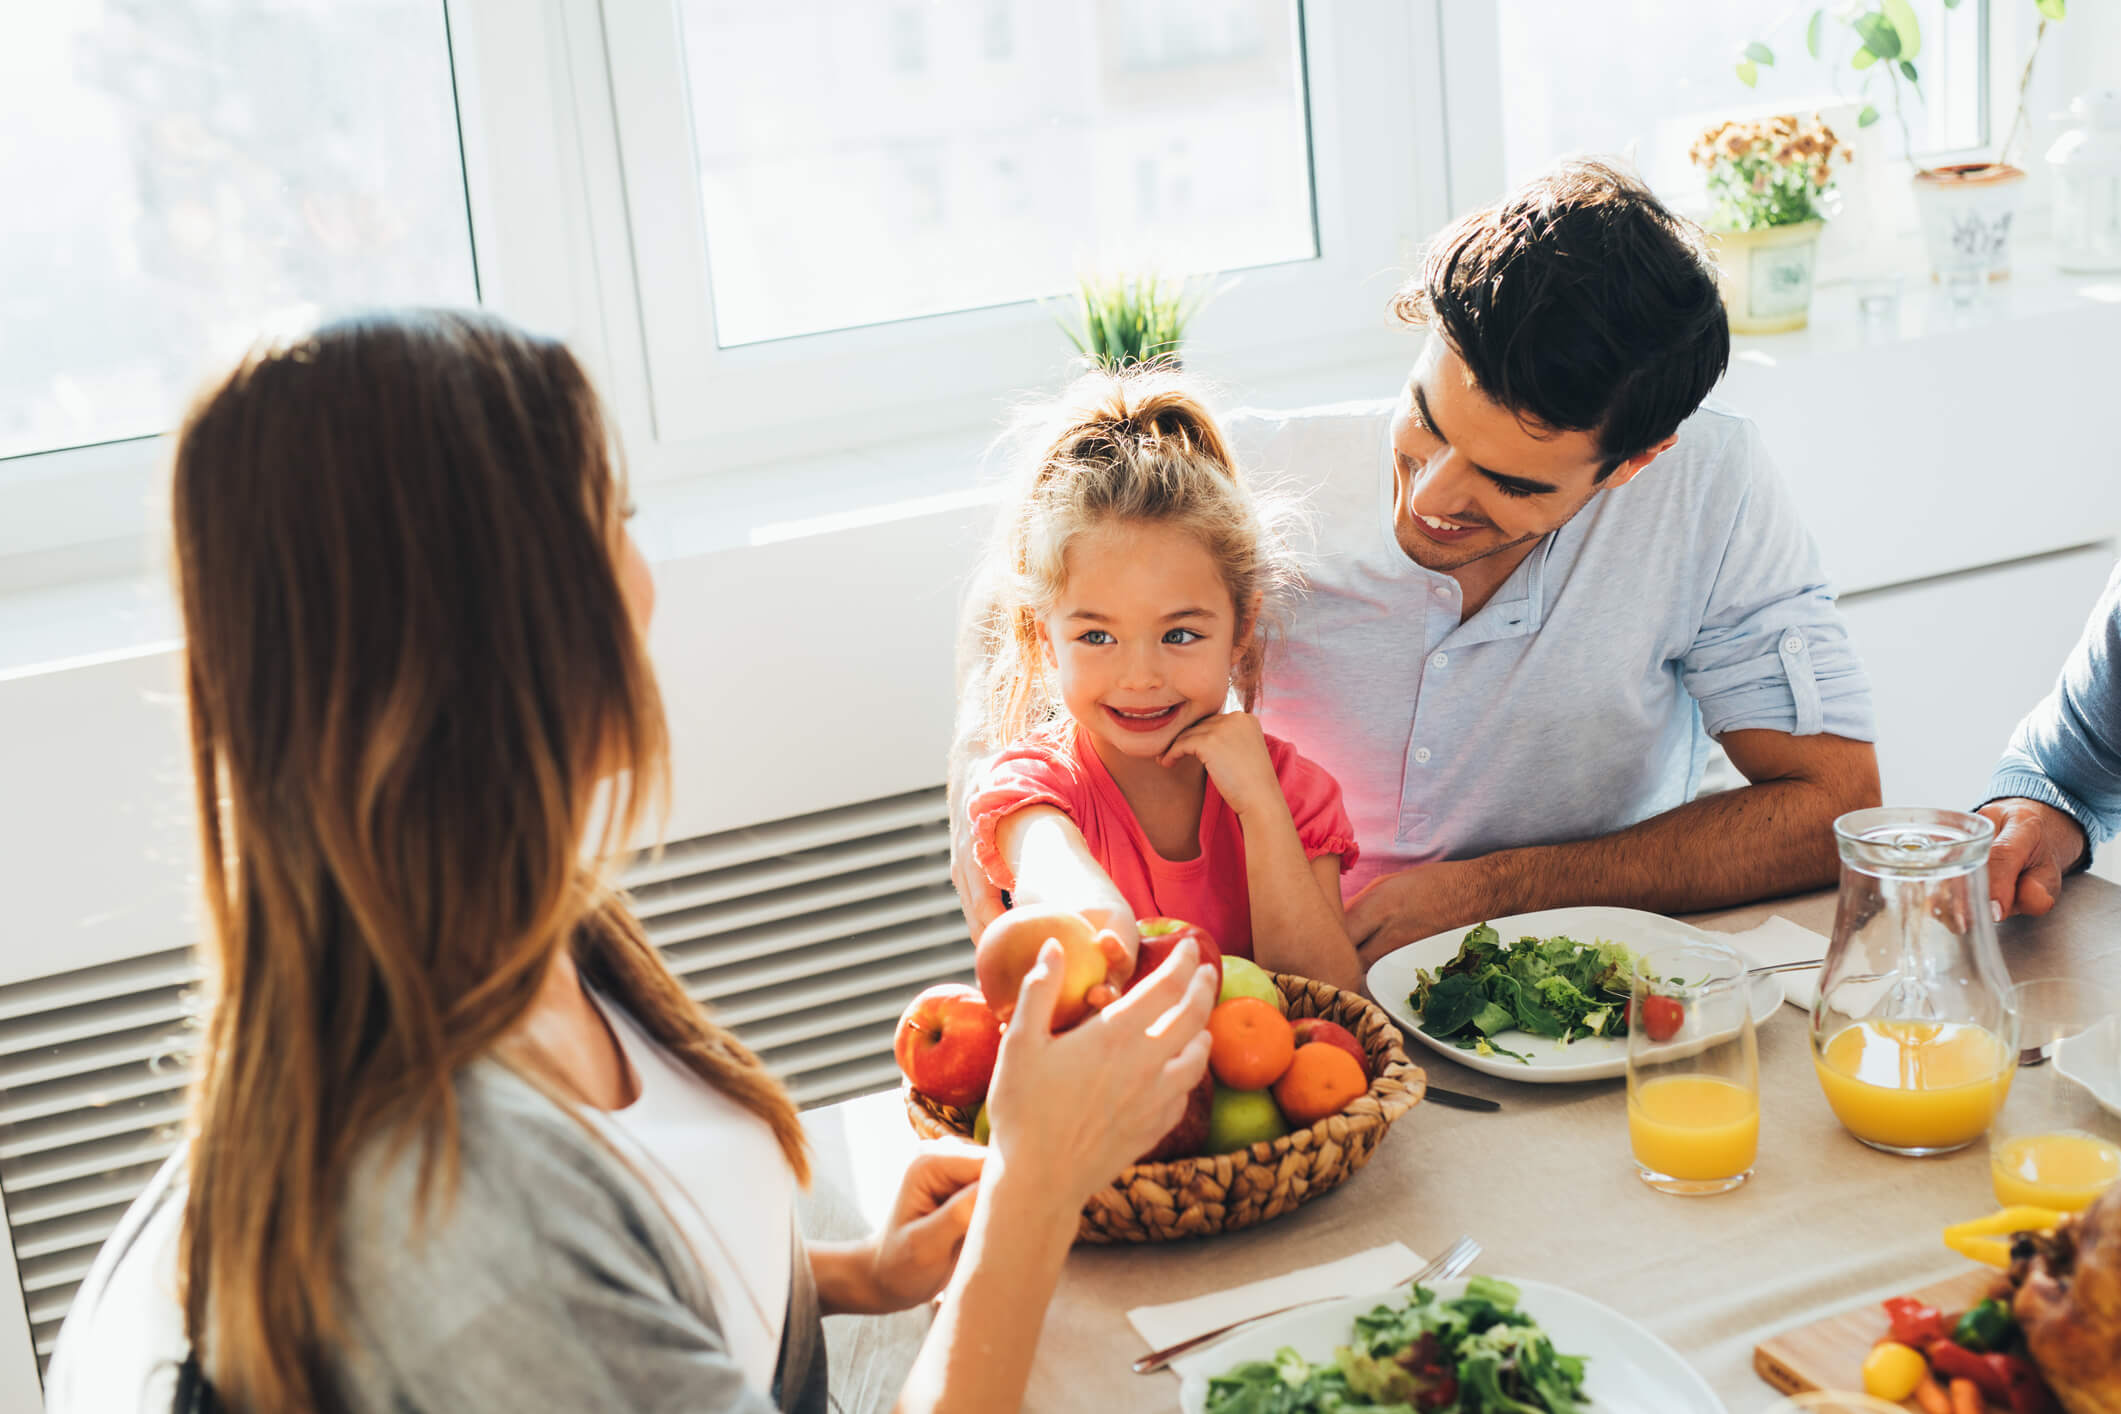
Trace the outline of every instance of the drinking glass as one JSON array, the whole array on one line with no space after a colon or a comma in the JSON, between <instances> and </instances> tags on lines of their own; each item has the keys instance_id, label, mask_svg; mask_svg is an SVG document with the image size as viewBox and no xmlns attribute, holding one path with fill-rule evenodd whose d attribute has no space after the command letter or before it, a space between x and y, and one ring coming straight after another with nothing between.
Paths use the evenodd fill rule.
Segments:
<instances>
[{"instance_id":1,"label":"drinking glass","mask_svg":"<svg viewBox=\"0 0 2121 1414\"><path fill-rule=\"evenodd\" d=\"M1633 1155L1643 1182L1663 1193L1690 1196L1723 1193L1739 1187L1751 1176L1758 1149L1759 1079L1750 985L1743 957L1730 945L1709 941L1687 941L1655 947L1638 957L1632 979L1627 1072L1629 1133Z\"/></svg>"},{"instance_id":2,"label":"drinking glass","mask_svg":"<svg viewBox=\"0 0 2121 1414\"><path fill-rule=\"evenodd\" d=\"M1816 1075L1837 1118L1858 1140L1888 1153L1923 1157L1963 1148L1985 1133L2011 1084L2018 1043L2007 973L1998 950L1986 884L1986 862L1994 828L1987 819L1966 812L1916 807L1883 807L1844 814L1833 825L1842 866L1834 927L1813 1012L1811 1037Z\"/></svg>"},{"instance_id":3,"label":"drinking glass","mask_svg":"<svg viewBox=\"0 0 2121 1414\"><path fill-rule=\"evenodd\" d=\"M2026 1205L2076 1213L2089 1206L2121 1173L2121 1122L2068 1074L2114 1073L2121 1048L2121 1000L2114 992L2085 981L2057 978L2020 983L2012 989L2022 1048L2039 1048L2050 1057L2043 1065L2021 1067L1990 1134L1991 1178L1997 1198L2004 1206ZM2068 1048L2058 1065L2056 1047Z\"/></svg>"}]
</instances>

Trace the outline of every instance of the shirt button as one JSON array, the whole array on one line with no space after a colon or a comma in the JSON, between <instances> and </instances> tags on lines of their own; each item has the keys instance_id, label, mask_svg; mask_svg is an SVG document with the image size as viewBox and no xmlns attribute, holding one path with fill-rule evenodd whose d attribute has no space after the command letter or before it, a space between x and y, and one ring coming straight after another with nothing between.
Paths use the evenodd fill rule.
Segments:
<instances>
[{"instance_id":1,"label":"shirt button","mask_svg":"<svg viewBox=\"0 0 2121 1414\"><path fill-rule=\"evenodd\" d=\"M1433 595L1439 599L1448 599L1450 591L1447 586L1441 585L1435 585L1432 590Z\"/></svg>"},{"instance_id":2,"label":"shirt button","mask_svg":"<svg viewBox=\"0 0 2121 1414\"><path fill-rule=\"evenodd\" d=\"M1801 653L1805 646L1803 639L1793 633L1783 641L1781 645L1782 651L1787 654L1794 655Z\"/></svg>"},{"instance_id":3,"label":"shirt button","mask_svg":"<svg viewBox=\"0 0 2121 1414\"><path fill-rule=\"evenodd\" d=\"M1443 652L1437 652L1432 657L1430 661L1432 666L1438 668L1442 668L1446 666L1448 662L1448 655Z\"/></svg>"},{"instance_id":4,"label":"shirt button","mask_svg":"<svg viewBox=\"0 0 2121 1414\"><path fill-rule=\"evenodd\" d=\"M1431 753L1429 749L1425 747L1420 747L1415 751L1414 756L1415 761L1419 764L1425 764L1431 759Z\"/></svg>"}]
</instances>

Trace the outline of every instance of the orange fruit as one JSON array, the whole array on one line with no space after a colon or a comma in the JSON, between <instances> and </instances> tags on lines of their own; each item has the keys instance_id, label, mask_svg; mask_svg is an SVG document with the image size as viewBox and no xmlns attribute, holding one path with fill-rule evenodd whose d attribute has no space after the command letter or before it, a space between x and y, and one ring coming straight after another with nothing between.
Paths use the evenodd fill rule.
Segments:
<instances>
[{"instance_id":1,"label":"orange fruit","mask_svg":"<svg viewBox=\"0 0 2121 1414\"><path fill-rule=\"evenodd\" d=\"M1361 1065L1342 1048L1321 1040L1297 1048L1282 1077L1273 1087L1275 1100L1292 1125L1308 1125L1339 1112L1369 1088Z\"/></svg>"},{"instance_id":2,"label":"orange fruit","mask_svg":"<svg viewBox=\"0 0 2121 1414\"><path fill-rule=\"evenodd\" d=\"M1277 1008L1259 999L1246 997L1221 1002L1212 1012L1207 1026L1211 1036L1210 1068L1220 1082L1231 1089L1260 1090L1271 1087L1289 1066L1296 1049L1291 1025Z\"/></svg>"}]
</instances>

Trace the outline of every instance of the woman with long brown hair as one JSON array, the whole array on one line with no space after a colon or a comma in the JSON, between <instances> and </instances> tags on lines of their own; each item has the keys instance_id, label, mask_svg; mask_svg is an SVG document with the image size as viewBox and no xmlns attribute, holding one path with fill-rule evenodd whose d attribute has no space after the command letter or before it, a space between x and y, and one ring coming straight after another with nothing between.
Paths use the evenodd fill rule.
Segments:
<instances>
[{"instance_id":1,"label":"woman with long brown hair","mask_svg":"<svg viewBox=\"0 0 2121 1414\"><path fill-rule=\"evenodd\" d=\"M446 1409L824 1410L821 1313L895 1310L944 1295L900 1407L995 1410L1020 1401L1042 1315L1087 1194L1172 1126L1204 1063L1214 974L1184 957L1073 1032L1048 1034L1058 968L1033 971L991 1090L992 1146L923 1151L884 1230L862 1243L805 1243L795 1231L791 1195L810 1173L803 1131L783 1088L683 993L602 872L651 809L665 776L665 727L643 636L654 597L593 389L565 347L475 313L405 313L351 319L251 356L197 403L177 439L172 506L207 909L205 1029L186 1142L98 1259L63 1332L49 1390L51 1409L383 1410ZM181 1302L182 1347L157 1367L121 1316L172 1277Z\"/></svg>"}]
</instances>

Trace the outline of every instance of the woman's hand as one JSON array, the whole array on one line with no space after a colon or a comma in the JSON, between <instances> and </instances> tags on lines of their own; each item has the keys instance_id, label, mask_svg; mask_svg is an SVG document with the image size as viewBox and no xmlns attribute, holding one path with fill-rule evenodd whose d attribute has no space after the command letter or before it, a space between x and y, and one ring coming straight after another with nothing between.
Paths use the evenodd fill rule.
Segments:
<instances>
[{"instance_id":1,"label":"woman's hand","mask_svg":"<svg viewBox=\"0 0 2121 1414\"><path fill-rule=\"evenodd\" d=\"M987 1103L991 1136L988 1171L1003 1167L1016 1182L1037 1181L1060 1211L1072 1213L1096 1190L1162 1138L1180 1119L1189 1094L1206 1068L1209 1040L1204 1026L1218 994L1215 969L1199 965L1198 948L1190 940L1181 944L1158 970L1117 1000L1062 1035L1050 1033L1065 957L1058 943L1048 942L1022 985L1018 1004L1005 1034Z\"/></svg>"},{"instance_id":2,"label":"woman's hand","mask_svg":"<svg viewBox=\"0 0 2121 1414\"><path fill-rule=\"evenodd\" d=\"M936 1297L950 1280L978 1194L978 1180L987 1155L980 1147L955 1139L921 1144L905 1172L890 1216L871 1242L871 1262L878 1312L899 1311Z\"/></svg>"},{"instance_id":3,"label":"woman's hand","mask_svg":"<svg viewBox=\"0 0 2121 1414\"><path fill-rule=\"evenodd\" d=\"M1200 720L1179 733L1159 761L1166 767L1189 755L1201 761L1222 797L1240 817L1259 811L1287 813L1287 806L1258 719L1248 712L1225 712Z\"/></svg>"}]
</instances>

